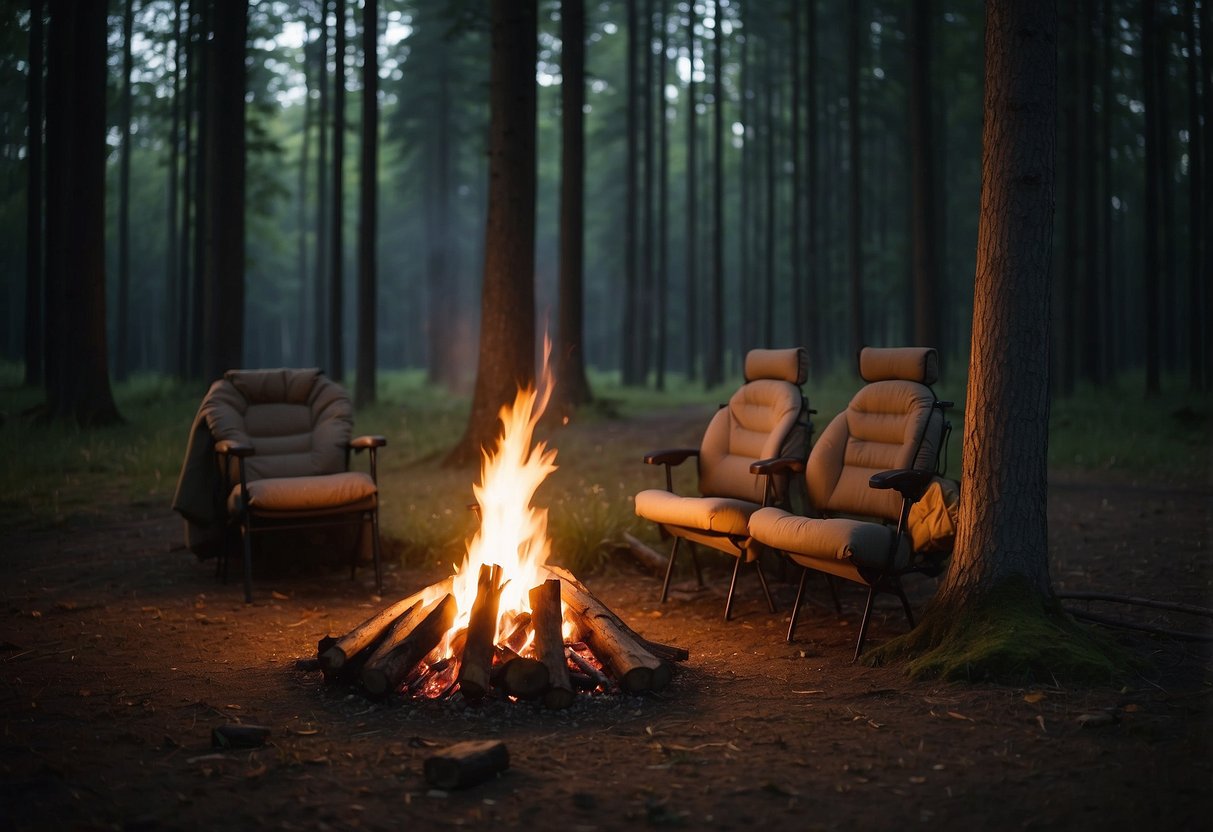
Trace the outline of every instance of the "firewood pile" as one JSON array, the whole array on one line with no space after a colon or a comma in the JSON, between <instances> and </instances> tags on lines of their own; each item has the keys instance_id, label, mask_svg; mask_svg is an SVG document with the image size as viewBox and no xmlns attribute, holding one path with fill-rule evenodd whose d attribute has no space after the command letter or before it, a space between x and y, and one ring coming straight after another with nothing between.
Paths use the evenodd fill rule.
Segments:
<instances>
[{"instance_id":1,"label":"firewood pile","mask_svg":"<svg viewBox=\"0 0 1213 832\"><path fill-rule=\"evenodd\" d=\"M673 663L689 658L685 649L648 641L631 629L569 571L553 566L542 567L547 579L529 591L530 611L514 616L509 632L497 637L498 607L504 583L501 567L485 564L479 568L476 597L466 626L450 634L459 613L449 577L382 609L339 638L325 637L318 644L318 661L327 681L352 683L368 697L443 698L458 694L471 703L495 696L534 702L555 710L572 705L578 693L658 691L670 682Z\"/></svg>"}]
</instances>

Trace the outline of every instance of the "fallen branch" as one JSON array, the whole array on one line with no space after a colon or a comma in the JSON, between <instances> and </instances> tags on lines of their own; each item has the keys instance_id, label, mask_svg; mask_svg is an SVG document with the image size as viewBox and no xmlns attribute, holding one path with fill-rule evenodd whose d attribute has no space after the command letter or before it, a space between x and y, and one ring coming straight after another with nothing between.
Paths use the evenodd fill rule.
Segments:
<instances>
[{"instance_id":1,"label":"fallen branch","mask_svg":"<svg viewBox=\"0 0 1213 832\"><path fill-rule=\"evenodd\" d=\"M632 535L625 532L623 538L626 544L626 549L641 567L659 577L663 577L668 568L668 557L662 555Z\"/></svg>"},{"instance_id":2,"label":"fallen branch","mask_svg":"<svg viewBox=\"0 0 1213 832\"><path fill-rule=\"evenodd\" d=\"M1146 607L1184 613L1213 618L1213 609L1185 603L1160 601L1144 598L1086 591L1055 592L1056 598L1066 600L1102 601Z\"/></svg>"}]
</instances>

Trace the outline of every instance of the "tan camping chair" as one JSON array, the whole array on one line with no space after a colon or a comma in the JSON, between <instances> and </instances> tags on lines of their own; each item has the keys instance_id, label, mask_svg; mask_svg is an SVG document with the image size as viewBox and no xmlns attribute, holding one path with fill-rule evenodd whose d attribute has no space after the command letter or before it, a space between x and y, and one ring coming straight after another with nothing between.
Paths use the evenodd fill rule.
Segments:
<instances>
[{"instance_id":1,"label":"tan camping chair","mask_svg":"<svg viewBox=\"0 0 1213 832\"><path fill-rule=\"evenodd\" d=\"M782 552L804 568L786 639L792 641L809 569L857 582L870 588L854 655L858 658L865 640L876 592L888 592L898 596L912 628L913 615L899 578L910 571L939 574L943 559L923 557L914 552L906 529L910 510L932 481L950 428L944 413L951 403L939 401L930 387L938 378L938 355L933 348L863 349L859 356L860 375L867 383L821 433L806 463L794 459L761 461L752 468L758 474L780 475L803 471L814 517L798 516L778 507L762 508L750 517L748 529L756 542Z\"/></svg>"},{"instance_id":2,"label":"tan camping chair","mask_svg":"<svg viewBox=\"0 0 1213 832\"><path fill-rule=\"evenodd\" d=\"M243 551L245 600L251 602L252 537L256 533L326 525L355 525L359 528L351 565L352 578L365 534L370 534L377 593L381 588L376 449L387 444L383 436L352 437L353 409L346 390L315 369L274 369L270 370L231 370L211 386L198 411L173 505L187 520L187 543L195 552L219 556L218 570L226 577L228 558L238 532ZM350 451L369 451L369 474L349 471Z\"/></svg>"},{"instance_id":3,"label":"tan camping chair","mask_svg":"<svg viewBox=\"0 0 1213 832\"><path fill-rule=\"evenodd\" d=\"M756 461L777 456L805 458L811 430L808 406L800 387L807 378L808 358L805 349L751 350L745 358L745 382L711 419L699 447L657 451L644 455L645 463L665 466L666 489L645 490L635 496L635 511L639 516L659 524L664 535L672 535L673 543L661 593L662 603L667 600L670 581L681 541L688 541L701 586L702 580L694 544L701 544L737 557L725 606L725 620L730 617L738 573L743 560L754 562L771 613L776 611L757 554L749 549L748 521L751 514L764 505L786 502L786 478L755 476L749 468ZM699 496L680 496L674 493L671 469L691 458L697 459Z\"/></svg>"}]
</instances>

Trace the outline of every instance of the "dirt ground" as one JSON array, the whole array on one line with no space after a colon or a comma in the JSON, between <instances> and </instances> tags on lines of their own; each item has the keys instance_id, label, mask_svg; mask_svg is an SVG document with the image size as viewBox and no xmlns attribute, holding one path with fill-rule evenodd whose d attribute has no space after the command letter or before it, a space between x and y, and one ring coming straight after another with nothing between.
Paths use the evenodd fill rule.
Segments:
<instances>
[{"instance_id":1,"label":"dirt ground","mask_svg":"<svg viewBox=\"0 0 1213 832\"><path fill-rule=\"evenodd\" d=\"M585 830L670 826L698 829L1213 829L1213 657L1205 645L1119 631L1117 637L1151 662L1149 671L1101 688L1063 687L1047 679L1026 687L908 681L900 670L850 664L863 594L845 589L843 616L836 615L820 582L791 646L782 640L796 576L774 583L782 614L768 615L753 573L743 577L734 621L721 621L729 564L716 560L704 592L682 587L664 607L657 602L659 583L624 560L606 573L581 577L647 638L689 647L692 657L657 696L583 696L575 706L558 714L504 701L373 704L347 688L327 686L308 664L322 635L342 633L383 604L371 596L369 569L353 581L329 569L258 577L256 604L245 606L238 583L218 584L211 565L178 550L181 527L166 509L149 505L108 521L3 532L0 625L0 829L308 829L484 827ZM1209 563L1213 501L1209 484L1140 485L1085 476L1056 478L1051 487L1052 576L1058 589L1105 591L1209 605L1213 576ZM509 748L511 768L497 779L464 791L436 792L422 778L422 761L438 746L473 738L502 738ZM260 750L220 751L211 747L211 728L232 722L270 726L270 742ZM906 631L894 599L884 599L873 622L873 643ZM438 576L406 569L388 571L385 598L392 601ZM1133 608L1122 613L1134 620L1208 632L1208 622ZM931 595L931 581L910 587L917 608Z\"/></svg>"}]
</instances>

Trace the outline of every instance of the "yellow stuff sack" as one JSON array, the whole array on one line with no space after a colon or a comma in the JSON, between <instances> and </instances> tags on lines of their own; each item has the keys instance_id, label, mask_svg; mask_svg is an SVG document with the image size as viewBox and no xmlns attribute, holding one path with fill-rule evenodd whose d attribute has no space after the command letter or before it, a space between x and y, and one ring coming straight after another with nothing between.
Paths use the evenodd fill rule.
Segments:
<instances>
[{"instance_id":1,"label":"yellow stuff sack","mask_svg":"<svg viewBox=\"0 0 1213 832\"><path fill-rule=\"evenodd\" d=\"M908 523L914 549L917 553L950 553L953 548L958 520L959 484L955 481L935 476L920 500L911 506Z\"/></svg>"}]
</instances>

